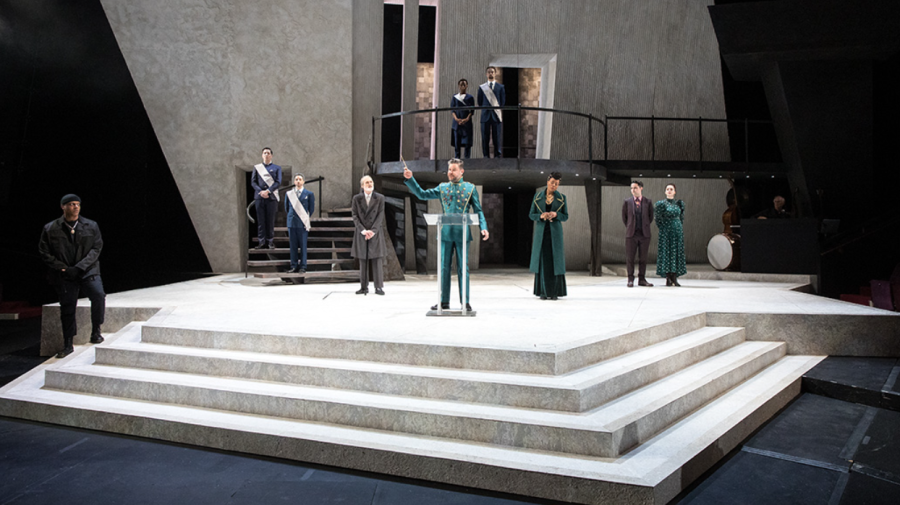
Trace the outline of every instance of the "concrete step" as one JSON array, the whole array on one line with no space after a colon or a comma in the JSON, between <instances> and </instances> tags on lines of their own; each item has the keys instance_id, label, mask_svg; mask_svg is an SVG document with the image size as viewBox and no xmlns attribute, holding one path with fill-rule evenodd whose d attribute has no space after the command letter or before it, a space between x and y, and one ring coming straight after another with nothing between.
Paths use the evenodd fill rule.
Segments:
<instances>
[{"instance_id":1,"label":"concrete step","mask_svg":"<svg viewBox=\"0 0 900 505\"><path fill-rule=\"evenodd\" d=\"M169 372L94 365L76 366L47 371L45 387L62 390L266 416L270 416L489 444L596 457L613 457L651 438L661 430L773 363L784 355L785 344L768 342L746 342L584 414L575 414L388 395Z\"/></svg>"},{"instance_id":2,"label":"concrete step","mask_svg":"<svg viewBox=\"0 0 900 505\"><path fill-rule=\"evenodd\" d=\"M117 368L95 365L95 351L111 345L139 343L142 323L131 323L98 346L76 346L75 353L63 360L51 359L0 389L0 415L213 448L465 486L588 505L612 503L635 503L664 505L800 393L800 377L823 358L808 356L785 356L757 373L741 365L734 352L743 347L773 345L765 342L747 342L672 376L682 376L656 392L656 401L644 392L665 382L659 381L609 404L642 403L650 409L661 401L680 402L672 394L688 384L713 382L717 379L699 369L730 354L731 367L748 378L667 426L624 455L612 458L576 455L495 444L285 418L280 416L296 402L291 395L284 396L274 416L261 415L141 400L53 389L46 377L58 372L75 381L94 381L80 369L113 370ZM593 419L601 425L596 413L606 411L609 423L622 426L623 418L614 412L615 408L605 406L585 414L544 413L567 419ZM489 420L498 407L461 409L459 402L439 402L454 415L489 413L481 419ZM206 381L230 381L169 372L189 387L207 388ZM213 387L200 395L230 402L229 387ZM251 396L270 385L260 381L237 381ZM321 409L322 414L352 415L351 409L338 402L334 410ZM527 429L502 433L508 437L526 437ZM135 381L133 373L147 373L141 370L124 370L126 381ZM541 413L532 409L498 409L502 412ZM364 396L378 401L395 397L368 393ZM320 394L332 396L333 390L319 389ZM156 387L150 381L137 390ZM100 374L101 383L111 379Z\"/></svg>"},{"instance_id":3,"label":"concrete step","mask_svg":"<svg viewBox=\"0 0 900 505\"><path fill-rule=\"evenodd\" d=\"M252 267L290 266L290 259L282 259L278 260L247 260L247 266ZM347 265L352 264L358 260L350 258L347 259L307 259L307 265L321 265L340 264Z\"/></svg>"},{"instance_id":4,"label":"concrete step","mask_svg":"<svg viewBox=\"0 0 900 505\"><path fill-rule=\"evenodd\" d=\"M321 237L311 234L307 238L307 242L352 242L353 238L351 234L341 237L329 236ZM286 236L276 236L273 241L280 243L289 243L290 238ZM258 243L258 238L253 238L251 242ZM352 229L348 229L348 231L355 231Z\"/></svg>"},{"instance_id":5,"label":"concrete step","mask_svg":"<svg viewBox=\"0 0 900 505\"><path fill-rule=\"evenodd\" d=\"M169 371L380 393L386 394L571 412L584 412L743 342L743 328L718 328L706 327L562 376L547 376L476 371L379 363L375 362L328 359L140 343L97 347L97 363L111 366Z\"/></svg>"},{"instance_id":6,"label":"concrete step","mask_svg":"<svg viewBox=\"0 0 900 505\"><path fill-rule=\"evenodd\" d=\"M306 250L310 253L347 253L351 252L351 247L342 248L344 247L327 247L323 248L315 247L311 247ZM270 249L266 248L262 249L249 249L249 254L290 254L290 247L285 248L278 248Z\"/></svg>"},{"instance_id":7,"label":"concrete step","mask_svg":"<svg viewBox=\"0 0 900 505\"><path fill-rule=\"evenodd\" d=\"M261 272L253 273L253 277L265 279L280 278L294 278L317 279L358 279L360 274L359 270L324 270L320 271L308 271L304 273L270 272Z\"/></svg>"},{"instance_id":8,"label":"concrete step","mask_svg":"<svg viewBox=\"0 0 900 505\"><path fill-rule=\"evenodd\" d=\"M682 317L665 323L597 335L565 348L496 348L434 343L426 344L396 338L389 341L359 338L337 338L296 335L250 333L173 327L151 324L142 326L142 341L148 343L227 350L268 353L281 355L353 360L432 367L547 375L561 375L706 327L706 317L702 314Z\"/></svg>"}]
</instances>

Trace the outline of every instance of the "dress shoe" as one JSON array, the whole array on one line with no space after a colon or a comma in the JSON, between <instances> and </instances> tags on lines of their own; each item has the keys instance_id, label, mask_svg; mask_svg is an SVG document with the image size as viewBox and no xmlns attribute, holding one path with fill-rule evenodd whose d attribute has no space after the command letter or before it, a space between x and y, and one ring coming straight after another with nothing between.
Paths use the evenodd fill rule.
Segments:
<instances>
[{"instance_id":1,"label":"dress shoe","mask_svg":"<svg viewBox=\"0 0 900 505\"><path fill-rule=\"evenodd\" d=\"M268 249L275 249L276 247L276 246L273 241L273 243L268 243Z\"/></svg>"},{"instance_id":2,"label":"dress shoe","mask_svg":"<svg viewBox=\"0 0 900 505\"><path fill-rule=\"evenodd\" d=\"M634 286L634 282L633 280L629 280L627 283L627 287L632 288Z\"/></svg>"},{"instance_id":3,"label":"dress shoe","mask_svg":"<svg viewBox=\"0 0 900 505\"><path fill-rule=\"evenodd\" d=\"M385 294L383 290L379 288L376 288L375 290L375 294L378 295L383 295Z\"/></svg>"},{"instance_id":4,"label":"dress shoe","mask_svg":"<svg viewBox=\"0 0 900 505\"><path fill-rule=\"evenodd\" d=\"M366 289L360 289L354 293L358 295L363 294L367 294L368 292L368 290Z\"/></svg>"},{"instance_id":5,"label":"dress shoe","mask_svg":"<svg viewBox=\"0 0 900 505\"><path fill-rule=\"evenodd\" d=\"M443 303L443 301L440 305L442 310L449 310L449 303ZM431 310L435 311L438 310L438 305L435 305L431 307Z\"/></svg>"},{"instance_id":6,"label":"dress shoe","mask_svg":"<svg viewBox=\"0 0 900 505\"><path fill-rule=\"evenodd\" d=\"M105 340L104 339L101 335L97 334L98 335L92 335L90 339L90 342L94 344L98 344L103 342Z\"/></svg>"},{"instance_id":7,"label":"dress shoe","mask_svg":"<svg viewBox=\"0 0 900 505\"><path fill-rule=\"evenodd\" d=\"M293 267L286 271L286 273L292 274L299 273L299 269L297 267Z\"/></svg>"},{"instance_id":8,"label":"dress shoe","mask_svg":"<svg viewBox=\"0 0 900 505\"><path fill-rule=\"evenodd\" d=\"M65 347L64 349L58 352L55 356L57 359L61 359L73 353L74 349L73 347Z\"/></svg>"},{"instance_id":9,"label":"dress shoe","mask_svg":"<svg viewBox=\"0 0 900 505\"><path fill-rule=\"evenodd\" d=\"M651 287L654 285L645 280L647 279L639 279L638 285L640 286L647 287Z\"/></svg>"},{"instance_id":10,"label":"dress shoe","mask_svg":"<svg viewBox=\"0 0 900 505\"><path fill-rule=\"evenodd\" d=\"M465 306L467 311L472 312L470 311L474 311L473 310L470 304L466 303Z\"/></svg>"}]
</instances>

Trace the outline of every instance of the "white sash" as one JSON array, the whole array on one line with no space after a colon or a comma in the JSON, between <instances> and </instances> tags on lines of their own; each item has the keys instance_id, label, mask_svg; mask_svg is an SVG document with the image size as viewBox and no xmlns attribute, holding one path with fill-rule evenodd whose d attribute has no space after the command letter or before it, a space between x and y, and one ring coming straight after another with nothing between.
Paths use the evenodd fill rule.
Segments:
<instances>
[{"instance_id":1,"label":"white sash","mask_svg":"<svg viewBox=\"0 0 900 505\"><path fill-rule=\"evenodd\" d=\"M270 187L274 184L274 180L267 170L263 164L256 164L254 168L266 184ZM272 191L275 196L276 201L280 201L279 193L277 188Z\"/></svg>"},{"instance_id":2,"label":"white sash","mask_svg":"<svg viewBox=\"0 0 900 505\"><path fill-rule=\"evenodd\" d=\"M487 82L480 85L480 87L488 100L492 106L496 107L500 106L498 101L491 88L489 82ZM498 109L495 111L501 123L502 121L502 110ZM483 111L484 113L489 111Z\"/></svg>"},{"instance_id":3,"label":"white sash","mask_svg":"<svg viewBox=\"0 0 900 505\"><path fill-rule=\"evenodd\" d=\"M296 189L291 189L293 190L289 190L288 195L289 200L294 210L300 218L306 228L307 232L311 230L310 223L310 219L308 213L302 205L296 193Z\"/></svg>"}]
</instances>

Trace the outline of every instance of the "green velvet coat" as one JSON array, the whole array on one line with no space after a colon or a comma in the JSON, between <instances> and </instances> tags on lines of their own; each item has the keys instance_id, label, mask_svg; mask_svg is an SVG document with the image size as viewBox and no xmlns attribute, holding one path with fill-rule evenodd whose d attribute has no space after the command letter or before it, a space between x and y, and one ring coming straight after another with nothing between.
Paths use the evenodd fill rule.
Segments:
<instances>
[{"instance_id":1,"label":"green velvet coat","mask_svg":"<svg viewBox=\"0 0 900 505\"><path fill-rule=\"evenodd\" d=\"M566 199L562 193L556 191L554 201L551 205L551 210L557 213L557 217L549 222L540 219L540 215L545 211L546 205L545 201L547 188L543 189L537 192L530 207L529 218L535 222L530 267L530 272L539 273L541 244L544 234L544 228L549 225L551 234L554 270L554 275L565 275L565 258L562 225L568 218Z\"/></svg>"}]
</instances>

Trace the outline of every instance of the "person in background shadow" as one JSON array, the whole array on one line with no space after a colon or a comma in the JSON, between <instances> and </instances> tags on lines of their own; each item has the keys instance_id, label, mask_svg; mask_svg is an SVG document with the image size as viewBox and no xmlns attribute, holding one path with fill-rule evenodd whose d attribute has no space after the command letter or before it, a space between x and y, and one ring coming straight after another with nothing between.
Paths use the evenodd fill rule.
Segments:
<instances>
[{"instance_id":1,"label":"person in background shadow","mask_svg":"<svg viewBox=\"0 0 900 505\"><path fill-rule=\"evenodd\" d=\"M758 219L787 219L791 218L790 214L784 209L785 203L785 199L779 195L774 197L773 202L773 207L767 209L753 216Z\"/></svg>"}]
</instances>

